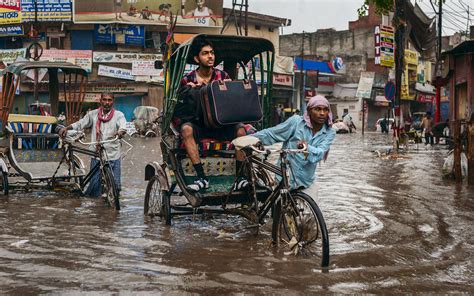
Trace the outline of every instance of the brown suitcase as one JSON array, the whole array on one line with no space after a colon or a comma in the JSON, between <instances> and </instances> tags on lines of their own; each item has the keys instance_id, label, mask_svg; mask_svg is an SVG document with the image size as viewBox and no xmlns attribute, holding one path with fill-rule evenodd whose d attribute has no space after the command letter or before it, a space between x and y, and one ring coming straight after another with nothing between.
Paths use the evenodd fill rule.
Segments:
<instances>
[{"instance_id":1,"label":"brown suitcase","mask_svg":"<svg viewBox=\"0 0 474 296\"><path fill-rule=\"evenodd\" d=\"M233 125L239 123L251 123L260 121L263 116L262 108L260 102L257 85L253 80L241 80L239 81L214 81L207 85L201 88L201 103L204 122L207 128L217 128L228 125Z\"/></svg>"}]
</instances>

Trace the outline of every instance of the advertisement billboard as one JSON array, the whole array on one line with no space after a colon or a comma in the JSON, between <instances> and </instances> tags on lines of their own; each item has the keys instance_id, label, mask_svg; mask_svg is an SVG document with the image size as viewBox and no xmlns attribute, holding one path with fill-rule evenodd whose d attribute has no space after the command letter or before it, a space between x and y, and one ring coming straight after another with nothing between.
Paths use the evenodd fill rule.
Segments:
<instances>
[{"instance_id":1,"label":"advertisement billboard","mask_svg":"<svg viewBox=\"0 0 474 296\"><path fill-rule=\"evenodd\" d=\"M115 25L105 24L99 24L95 26L94 34L96 43L109 44L123 44L143 46L145 45L145 26L126 25L122 27L116 27Z\"/></svg>"},{"instance_id":2,"label":"advertisement billboard","mask_svg":"<svg viewBox=\"0 0 474 296\"><path fill-rule=\"evenodd\" d=\"M6 1L0 1L0 25L13 24L17 24L21 22L21 4L20 0L10 0Z\"/></svg>"},{"instance_id":3,"label":"advertisement billboard","mask_svg":"<svg viewBox=\"0 0 474 296\"><path fill-rule=\"evenodd\" d=\"M194 26L221 27L223 23L223 0L74 0L74 21L77 23L117 23L143 25L165 25L169 23L170 19L170 15L177 16L177 26Z\"/></svg>"},{"instance_id":4,"label":"advertisement billboard","mask_svg":"<svg viewBox=\"0 0 474 296\"><path fill-rule=\"evenodd\" d=\"M35 14L37 10L36 16L38 21L50 22L72 22L72 0L21 0L22 22L31 22L35 21ZM36 10L34 9L36 4Z\"/></svg>"}]
</instances>

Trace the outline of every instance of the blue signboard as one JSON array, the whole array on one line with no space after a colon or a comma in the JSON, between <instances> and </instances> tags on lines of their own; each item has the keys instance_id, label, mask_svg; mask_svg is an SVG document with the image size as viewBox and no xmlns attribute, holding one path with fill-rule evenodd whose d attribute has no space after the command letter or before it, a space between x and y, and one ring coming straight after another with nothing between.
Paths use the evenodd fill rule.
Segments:
<instances>
[{"instance_id":1,"label":"blue signboard","mask_svg":"<svg viewBox=\"0 0 474 296\"><path fill-rule=\"evenodd\" d=\"M143 26L129 25L121 27L117 27L114 25L100 24L95 26L94 34L95 36L95 40L97 43L114 44L124 44L133 45L144 46L145 42L145 27Z\"/></svg>"},{"instance_id":2,"label":"blue signboard","mask_svg":"<svg viewBox=\"0 0 474 296\"><path fill-rule=\"evenodd\" d=\"M21 0L22 22L30 22L35 21L35 1L36 1L36 6L37 12L36 16L38 21L51 22L72 22L72 2L71 0Z\"/></svg>"},{"instance_id":3,"label":"blue signboard","mask_svg":"<svg viewBox=\"0 0 474 296\"><path fill-rule=\"evenodd\" d=\"M21 25L10 25L12 26L0 27L0 36L13 36L24 35L23 30L23 26Z\"/></svg>"},{"instance_id":4,"label":"blue signboard","mask_svg":"<svg viewBox=\"0 0 474 296\"><path fill-rule=\"evenodd\" d=\"M386 86L385 84L384 92L385 98L390 101L393 101L395 96L395 85L394 83L390 81L391 82L387 82Z\"/></svg>"}]
</instances>

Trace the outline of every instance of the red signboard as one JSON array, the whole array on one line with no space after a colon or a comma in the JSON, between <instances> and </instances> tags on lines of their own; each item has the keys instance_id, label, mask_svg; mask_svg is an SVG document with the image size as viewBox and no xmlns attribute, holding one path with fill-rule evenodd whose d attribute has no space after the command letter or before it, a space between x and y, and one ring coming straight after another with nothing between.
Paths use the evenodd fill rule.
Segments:
<instances>
[{"instance_id":1,"label":"red signboard","mask_svg":"<svg viewBox=\"0 0 474 296\"><path fill-rule=\"evenodd\" d=\"M418 95L418 101L424 103L433 103L434 99L435 99L435 95L432 94L420 93Z\"/></svg>"}]
</instances>

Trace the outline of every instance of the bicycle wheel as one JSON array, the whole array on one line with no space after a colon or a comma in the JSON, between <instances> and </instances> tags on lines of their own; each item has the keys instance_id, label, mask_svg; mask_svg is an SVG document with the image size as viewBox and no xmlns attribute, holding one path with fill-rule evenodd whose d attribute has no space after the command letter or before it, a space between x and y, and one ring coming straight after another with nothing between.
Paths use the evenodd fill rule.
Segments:
<instances>
[{"instance_id":1,"label":"bicycle wheel","mask_svg":"<svg viewBox=\"0 0 474 296\"><path fill-rule=\"evenodd\" d=\"M110 206L115 208L116 210L120 210L120 204L118 192L112 171L112 170L108 164L107 164L103 166L102 176L103 190L105 194L105 200Z\"/></svg>"},{"instance_id":2,"label":"bicycle wheel","mask_svg":"<svg viewBox=\"0 0 474 296\"><path fill-rule=\"evenodd\" d=\"M157 216L162 217L167 225L171 224L170 199L168 196L166 191L162 189L161 184L159 181L159 177L155 174L148 182L145 194L144 209L144 214L152 217Z\"/></svg>"},{"instance_id":3,"label":"bicycle wheel","mask_svg":"<svg viewBox=\"0 0 474 296\"><path fill-rule=\"evenodd\" d=\"M0 171L0 179L1 177L0 184L0 194L5 195L5 196L9 194L8 174L8 173L1 170Z\"/></svg>"},{"instance_id":4,"label":"bicycle wheel","mask_svg":"<svg viewBox=\"0 0 474 296\"><path fill-rule=\"evenodd\" d=\"M290 193L289 197L285 199L280 199L275 205L272 229L272 238L274 243L284 242L292 251L298 248L298 251L305 252L321 257L321 266L326 268L329 264L329 240L326 225L322 213L317 205L311 197L304 193L300 192Z\"/></svg>"}]
</instances>

